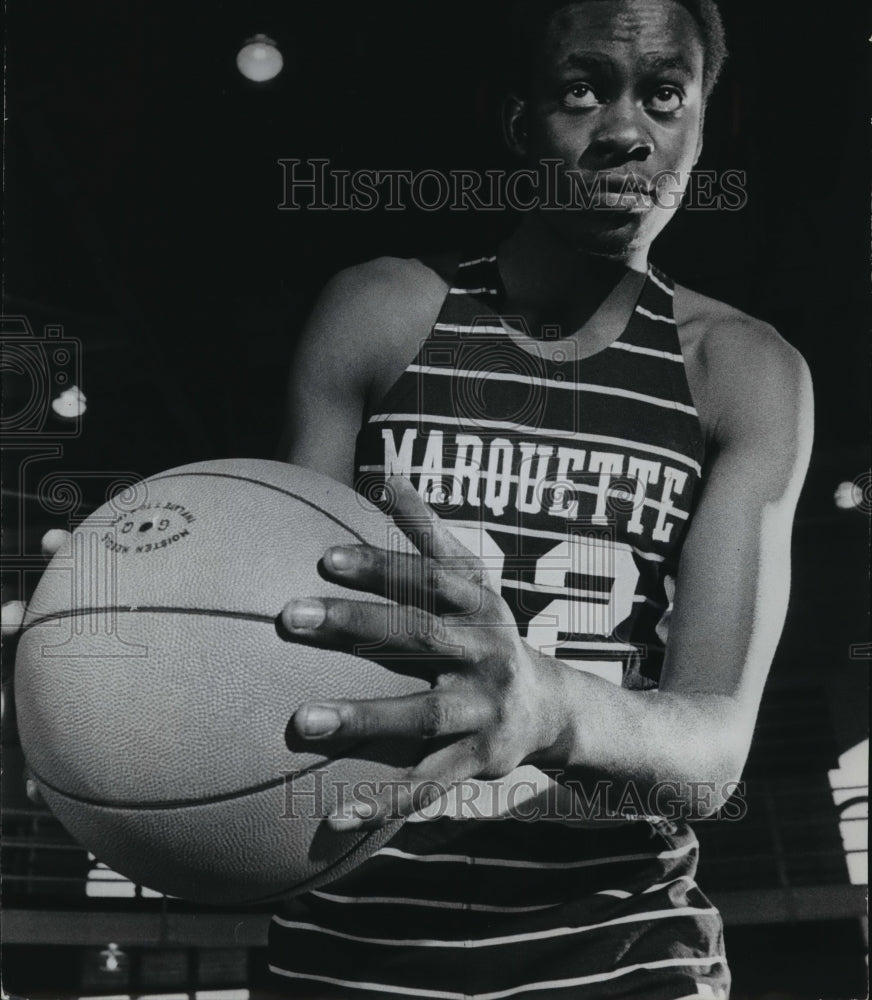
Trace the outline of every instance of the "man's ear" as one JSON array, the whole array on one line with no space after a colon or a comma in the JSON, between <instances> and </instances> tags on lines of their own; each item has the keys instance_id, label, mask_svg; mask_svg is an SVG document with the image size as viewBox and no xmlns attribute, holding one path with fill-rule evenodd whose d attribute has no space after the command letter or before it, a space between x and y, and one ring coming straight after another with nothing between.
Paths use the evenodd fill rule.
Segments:
<instances>
[{"instance_id":1,"label":"man's ear","mask_svg":"<svg viewBox=\"0 0 872 1000\"><path fill-rule=\"evenodd\" d=\"M504 100L502 121L504 140L508 148L518 156L525 156L528 148L528 137L526 119L526 101L514 95L510 95Z\"/></svg>"}]
</instances>

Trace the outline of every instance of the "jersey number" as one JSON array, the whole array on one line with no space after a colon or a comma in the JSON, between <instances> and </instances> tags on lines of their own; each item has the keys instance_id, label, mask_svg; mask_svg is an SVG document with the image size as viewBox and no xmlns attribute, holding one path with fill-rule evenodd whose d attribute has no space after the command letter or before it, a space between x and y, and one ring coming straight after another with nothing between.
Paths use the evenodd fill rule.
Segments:
<instances>
[{"instance_id":1,"label":"jersey number","mask_svg":"<svg viewBox=\"0 0 872 1000\"><path fill-rule=\"evenodd\" d=\"M555 598L529 619L527 641L542 653L563 658L586 647L594 652L597 636L604 642L621 622L631 615L639 575L631 550L597 534L574 534L559 542L537 559L532 586L504 575L504 554L489 532L476 527L450 525L451 531L463 545L484 561L493 587L502 593L514 589L538 595L553 593ZM531 608L531 599L519 592L516 603Z\"/></svg>"}]
</instances>

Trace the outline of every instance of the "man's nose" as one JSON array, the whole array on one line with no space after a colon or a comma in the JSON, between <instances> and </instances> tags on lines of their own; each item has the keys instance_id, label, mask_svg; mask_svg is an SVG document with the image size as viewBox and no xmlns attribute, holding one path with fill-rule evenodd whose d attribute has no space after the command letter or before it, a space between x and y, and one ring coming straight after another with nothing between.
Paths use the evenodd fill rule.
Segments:
<instances>
[{"instance_id":1,"label":"man's nose","mask_svg":"<svg viewBox=\"0 0 872 1000\"><path fill-rule=\"evenodd\" d=\"M643 162L653 154L653 143L647 130L644 112L631 98L614 101L604 106L599 113L597 127L588 146L578 163L581 168L602 169L618 167L629 162Z\"/></svg>"}]
</instances>

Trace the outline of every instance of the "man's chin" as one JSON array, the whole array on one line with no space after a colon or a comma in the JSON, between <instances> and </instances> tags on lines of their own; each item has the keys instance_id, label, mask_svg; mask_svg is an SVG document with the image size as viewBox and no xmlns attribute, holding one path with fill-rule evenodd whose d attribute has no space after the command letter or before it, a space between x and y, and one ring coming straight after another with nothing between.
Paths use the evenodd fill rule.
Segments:
<instances>
[{"instance_id":1,"label":"man's chin","mask_svg":"<svg viewBox=\"0 0 872 1000\"><path fill-rule=\"evenodd\" d=\"M640 247L650 243L654 234L648 234L651 226L646 213L619 211L599 211L574 214L566 211L553 220L555 228L559 230L564 240L568 242L578 251L606 257L623 258Z\"/></svg>"}]
</instances>

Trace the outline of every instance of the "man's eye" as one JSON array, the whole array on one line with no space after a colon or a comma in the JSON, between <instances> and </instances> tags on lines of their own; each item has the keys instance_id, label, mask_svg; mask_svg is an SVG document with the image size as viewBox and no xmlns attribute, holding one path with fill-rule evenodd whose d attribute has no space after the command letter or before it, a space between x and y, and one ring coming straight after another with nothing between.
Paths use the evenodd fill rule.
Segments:
<instances>
[{"instance_id":1,"label":"man's eye","mask_svg":"<svg viewBox=\"0 0 872 1000\"><path fill-rule=\"evenodd\" d=\"M649 102L651 109L660 113L669 113L677 111L683 106L683 97L681 93L677 88L670 86L663 86L654 91Z\"/></svg>"},{"instance_id":2,"label":"man's eye","mask_svg":"<svg viewBox=\"0 0 872 1000\"><path fill-rule=\"evenodd\" d=\"M597 97L591 88L586 83L575 83L564 92L563 101L565 106L571 109L593 107L599 103Z\"/></svg>"}]
</instances>

